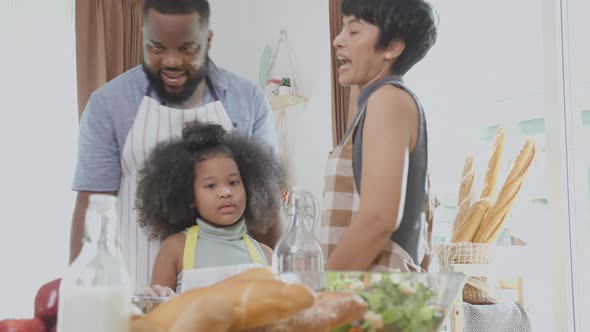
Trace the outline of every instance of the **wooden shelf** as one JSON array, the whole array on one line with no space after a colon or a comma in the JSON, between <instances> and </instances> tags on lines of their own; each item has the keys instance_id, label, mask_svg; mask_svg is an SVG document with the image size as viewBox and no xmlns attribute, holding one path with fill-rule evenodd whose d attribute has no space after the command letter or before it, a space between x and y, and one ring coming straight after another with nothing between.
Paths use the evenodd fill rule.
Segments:
<instances>
[{"instance_id":1,"label":"wooden shelf","mask_svg":"<svg viewBox=\"0 0 590 332\"><path fill-rule=\"evenodd\" d=\"M287 107L305 103L309 100L304 97L297 95L290 95L286 96L267 96L272 109L275 110L283 109Z\"/></svg>"}]
</instances>

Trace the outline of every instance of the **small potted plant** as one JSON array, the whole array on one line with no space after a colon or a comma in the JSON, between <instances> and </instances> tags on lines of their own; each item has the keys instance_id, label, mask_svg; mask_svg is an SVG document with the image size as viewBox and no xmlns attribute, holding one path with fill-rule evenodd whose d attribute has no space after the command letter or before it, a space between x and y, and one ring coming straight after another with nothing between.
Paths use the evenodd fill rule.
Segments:
<instances>
[{"instance_id":1,"label":"small potted plant","mask_svg":"<svg viewBox=\"0 0 590 332\"><path fill-rule=\"evenodd\" d=\"M281 79L280 84L278 91L279 92L279 96L287 96L292 94L292 91L291 82L290 78L285 78L285 77Z\"/></svg>"}]
</instances>

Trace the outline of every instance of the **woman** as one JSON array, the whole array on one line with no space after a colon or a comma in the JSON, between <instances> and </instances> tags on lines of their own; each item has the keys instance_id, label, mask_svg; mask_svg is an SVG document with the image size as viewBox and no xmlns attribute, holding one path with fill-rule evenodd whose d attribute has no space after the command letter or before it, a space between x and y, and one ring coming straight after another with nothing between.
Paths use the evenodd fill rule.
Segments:
<instances>
[{"instance_id":1,"label":"woman","mask_svg":"<svg viewBox=\"0 0 590 332\"><path fill-rule=\"evenodd\" d=\"M437 30L432 8L422 0L343 0L340 10L343 16L343 29L333 42L340 65L338 71L340 84L359 87L358 113L340 143L331 154L327 165L322 220L322 241L327 258L326 270L385 270L396 268L406 271L419 269L418 245L422 226L421 215L424 209L427 162L427 134L424 113L417 96L403 84L402 76L425 56L436 40Z\"/></svg>"}]
</instances>

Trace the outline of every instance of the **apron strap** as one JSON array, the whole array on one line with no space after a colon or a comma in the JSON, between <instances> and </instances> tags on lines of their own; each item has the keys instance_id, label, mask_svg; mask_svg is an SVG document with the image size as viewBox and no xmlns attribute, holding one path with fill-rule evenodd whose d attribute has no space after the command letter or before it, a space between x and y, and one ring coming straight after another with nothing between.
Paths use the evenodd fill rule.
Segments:
<instances>
[{"instance_id":1,"label":"apron strap","mask_svg":"<svg viewBox=\"0 0 590 332\"><path fill-rule=\"evenodd\" d=\"M357 113L353 119L352 124L352 125L347 128L344 135L339 144L344 145L344 144L348 139L352 137L357 127L360 122L361 117L363 116L366 110L366 106L361 109L357 111Z\"/></svg>"},{"instance_id":2,"label":"apron strap","mask_svg":"<svg viewBox=\"0 0 590 332\"><path fill-rule=\"evenodd\" d=\"M190 270L194 269L194 263L197 244L199 231L199 225L194 225L188 229L186 236L184 248L183 259L183 270ZM243 239L252 261L252 263L264 265L260 254L249 237L244 233Z\"/></svg>"},{"instance_id":3,"label":"apron strap","mask_svg":"<svg viewBox=\"0 0 590 332\"><path fill-rule=\"evenodd\" d=\"M211 81L207 75L205 78L205 80L206 84L214 101L219 101L219 98L217 93Z\"/></svg>"},{"instance_id":4,"label":"apron strap","mask_svg":"<svg viewBox=\"0 0 590 332\"><path fill-rule=\"evenodd\" d=\"M246 245L248 251L250 255L252 262L252 263L264 265L261 257L258 251L255 247L253 243L250 239L246 234L243 234L243 239Z\"/></svg>"},{"instance_id":5,"label":"apron strap","mask_svg":"<svg viewBox=\"0 0 590 332\"><path fill-rule=\"evenodd\" d=\"M193 225L195 226L190 227L187 233L184 247L183 262L183 270L192 270L194 267L194 263L197 243L199 231L198 225Z\"/></svg>"}]
</instances>

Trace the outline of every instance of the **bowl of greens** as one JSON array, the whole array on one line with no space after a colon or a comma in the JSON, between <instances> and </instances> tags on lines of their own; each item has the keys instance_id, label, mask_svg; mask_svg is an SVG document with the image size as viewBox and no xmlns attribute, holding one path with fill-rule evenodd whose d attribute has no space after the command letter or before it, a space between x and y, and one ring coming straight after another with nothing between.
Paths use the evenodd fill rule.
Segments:
<instances>
[{"instance_id":1,"label":"bowl of greens","mask_svg":"<svg viewBox=\"0 0 590 332\"><path fill-rule=\"evenodd\" d=\"M454 302L461 291L465 281L465 275L461 273L420 273L398 272L329 272L317 273L308 272L283 274L279 277L286 281L309 283L311 279L314 285L322 285L315 290L348 291L359 295L368 303L368 310L365 314L363 319L344 325L330 332L431 332L439 331L447 315L452 309Z\"/></svg>"}]
</instances>

